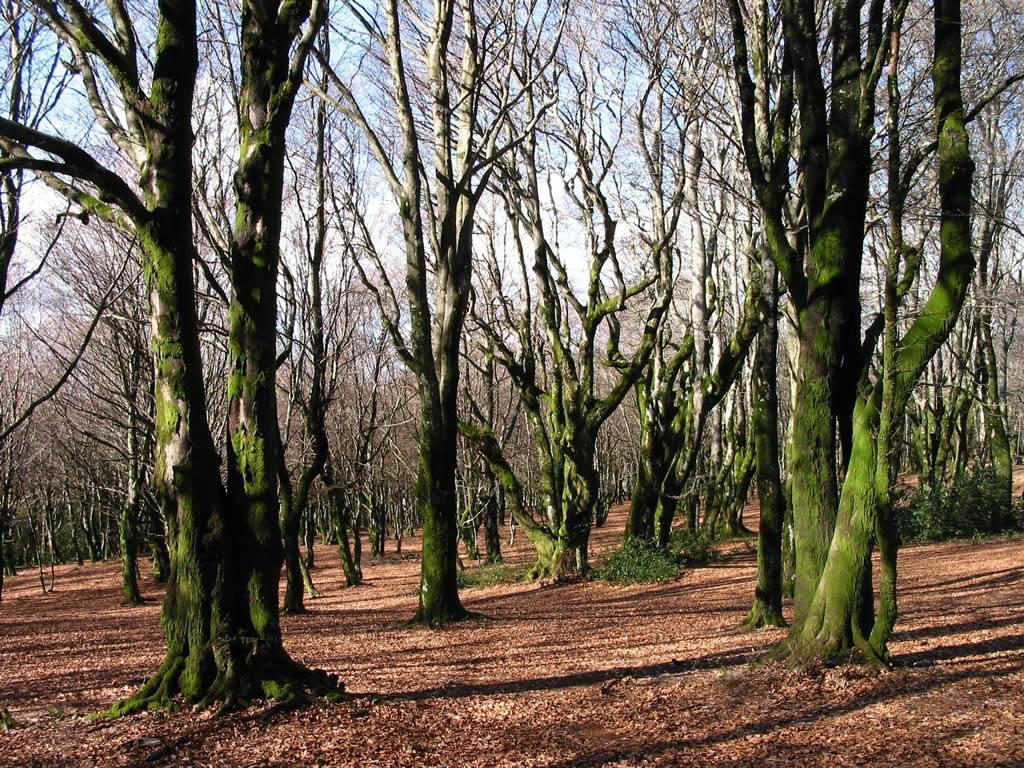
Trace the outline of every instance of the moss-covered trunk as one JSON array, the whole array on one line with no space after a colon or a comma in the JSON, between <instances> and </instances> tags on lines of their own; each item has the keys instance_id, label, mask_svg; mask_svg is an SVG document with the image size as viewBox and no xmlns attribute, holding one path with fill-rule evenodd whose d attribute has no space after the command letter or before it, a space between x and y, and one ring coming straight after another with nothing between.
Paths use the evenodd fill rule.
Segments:
<instances>
[{"instance_id":1,"label":"moss-covered trunk","mask_svg":"<svg viewBox=\"0 0 1024 768\"><path fill-rule=\"evenodd\" d=\"M181 245L181 232L191 233L191 96L197 65L194 3L185 2L162 5L154 70L153 98L158 114L149 148L151 162L144 185L153 220L141 231L152 320L157 428L154 483L166 516L171 547L171 574L162 617L169 647L164 664L138 694L115 708L114 713L134 711L181 693L190 701L232 707L263 696L297 703L306 689L335 690L334 680L292 662L281 645L277 598L281 559L276 479L277 461L275 373L276 295L285 127L301 72L301 42L296 73L290 70L289 47L310 12L310 5L243 2L242 14L240 161L235 177L236 221L230 256L233 295L229 311L228 447L227 494L221 485L217 458L207 421L193 283L193 251Z\"/></svg>"},{"instance_id":2,"label":"moss-covered trunk","mask_svg":"<svg viewBox=\"0 0 1024 768\"><path fill-rule=\"evenodd\" d=\"M329 458L323 467L323 478L327 490L330 519L337 541L339 556L346 582L345 587L355 587L362 584L363 576L359 562L353 553L351 522L351 514L347 502L345 490L338 481L333 463Z\"/></svg>"},{"instance_id":3,"label":"moss-covered trunk","mask_svg":"<svg viewBox=\"0 0 1024 768\"><path fill-rule=\"evenodd\" d=\"M484 503L483 520L485 539L485 563L490 564L502 562L500 522L503 514L497 481L492 472L487 470L488 480L487 487L489 491Z\"/></svg>"},{"instance_id":4,"label":"moss-covered trunk","mask_svg":"<svg viewBox=\"0 0 1024 768\"><path fill-rule=\"evenodd\" d=\"M149 144L150 169L142 181L151 217L138 227L149 303L154 371L155 435L154 494L168 529L170 573L161 617L168 648L163 664L136 695L116 705L113 714L127 713L155 705L165 705L179 692L191 701L205 699L218 669L214 649L219 617L213 601L222 541L222 519L225 501L218 471L219 460L208 427L193 283L193 249L181 244L181 232L191 232L191 96L197 65L194 3L186 0L167 4L159 21L159 41L154 62L153 106L160 119Z\"/></svg>"},{"instance_id":5,"label":"moss-covered trunk","mask_svg":"<svg viewBox=\"0 0 1024 768\"><path fill-rule=\"evenodd\" d=\"M119 531L120 535L122 587L124 603L128 605L137 605L143 602L138 581L138 528L137 524L139 508L136 498L129 497L123 505Z\"/></svg>"},{"instance_id":6,"label":"moss-covered trunk","mask_svg":"<svg viewBox=\"0 0 1024 768\"><path fill-rule=\"evenodd\" d=\"M782 554L784 518L786 505L780 470L777 371L778 326L777 271L770 265L764 265L766 285L762 322L758 337L754 385L754 409L752 421L759 503L759 520L757 558L757 571L754 602L743 625L751 629L767 625L785 626L782 611L783 585L783 565Z\"/></svg>"},{"instance_id":7,"label":"moss-covered trunk","mask_svg":"<svg viewBox=\"0 0 1024 768\"><path fill-rule=\"evenodd\" d=\"M993 332L993 317L994 289L999 278L998 263L990 270L990 263L994 253L997 233L1002 228L1007 204L1007 178L1005 174L997 184L990 183L988 193L979 207L984 212L977 252L980 302L977 317L977 337L982 401L984 405L984 422L987 441L993 467L1003 486L1003 502L1008 510L1012 505L1013 464L1011 447L1006 425L1007 413L1004 404L1004 376L999 363Z\"/></svg>"},{"instance_id":8,"label":"moss-covered trunk","mask_svg":"<svg viewBox=\"0 0 1024 768\"><path fill-rule=\"evenodd\" d=\"M826 567L798 635L790 638L790 650L798 658L822 658L857 650L878 663L888 662L886 642L895 617L886 612L875 625L870 581L871 551L876 533L880 505L887 504L888 478L886 461L879 462L879 426L884 395L891 412L885 416L895 424L901 420L914 385L941 344L946 340L961 311L975 265L970 242L970 210L973 171L960 86L961 62L961 20L959 0L938 0L934 6L935 36L933 76L938 144L938 182L940 205L940 261L935 283L923 309L894 349L893 369L872 387L863 381L853 421L854 427L851 459L843 488L837 527L830 546ZM894 606L895 598L887 595L882 606Z\"/></svg>"},{"instance_id":9,"label":"moss-covered trunk","mask_svg":"<svg viewBox=\"0 0 1024 768\"><path fill-rule=\"evenodd\" d=\"M676 397L675 388L675 383L664 374L657 388L652 391L655 382L652 377L657 371L651 371L636 384L636 391L640 414L640 460L631 496L631 505L626 524L625 538L636 537L658 542L659 546L667 546L668 538L677 507L677 500L682 482L678 469L682 453L687 450L689 433L681 434L678 427L687 423L688 419L679 417L679 409L692 409L692 404L686 401L680 405L674 402ZM652 368L659 368L652 362Z\"/></svg>"},{"instance_id":10,"label":"moss-covered trunk","mask_svg":"<svg viewBox=\"0 0 1024 768\"><path fill-rule=\"evenodd\" d=\"M467 613L458 596L457 583L457 544L458 538L456 510L456 424L431 408L428 402L420 407L434 412L423 413L420 424L419 457L419 469L416 488L418 508L422 519L422 557L418 609L412 621L430 626L439 626L465 618Z\"/></svg>"}]
</instances>

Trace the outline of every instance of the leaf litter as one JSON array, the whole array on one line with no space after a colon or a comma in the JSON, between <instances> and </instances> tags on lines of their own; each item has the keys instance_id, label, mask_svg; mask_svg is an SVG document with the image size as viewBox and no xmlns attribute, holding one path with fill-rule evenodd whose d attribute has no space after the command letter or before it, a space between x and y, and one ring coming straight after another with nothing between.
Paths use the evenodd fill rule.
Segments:
<instances>
[{"instance_id":1,"label":"leaf litter","mask_svg":"<svg viewBox=\"0 0 1024 768\"><path fill-rule=\"evenodd\" d=\"M55 592L43 595L31 569L6 580L0 612L0 703L8 727L0 732L0 765L23 766L598 766L1024 766L1024 539L915 545L900 552L900 619L890 644L895 666L884 673L853 664L792 669L762 658L786 630L736 631L752 600L755 566L752 543L740 540L725 545L722 560L669 582L625 586L583 581L562 585L512 583L464 589L462 602L479 617L436 631L402 626L415 610L419 538L405 538L402 553L364 562L366 585L346 591L334 551L319 546L313 576L323 597L306 600L308 614L281 617L286 649L304 663L338 674L354 698L338 705L320 702L299 711L279 712L264 704L222 717L195 711L145 713L112 721L85 720L136 690L162 660L159 584L144 583L145 605L122 607L117 562L58 567ZM619 507L591 540L596 555L614 548L622 529L625 509ZM505 558L523 572L530 563L528 543L522 535Z\"/></svg>"}]
</instances>

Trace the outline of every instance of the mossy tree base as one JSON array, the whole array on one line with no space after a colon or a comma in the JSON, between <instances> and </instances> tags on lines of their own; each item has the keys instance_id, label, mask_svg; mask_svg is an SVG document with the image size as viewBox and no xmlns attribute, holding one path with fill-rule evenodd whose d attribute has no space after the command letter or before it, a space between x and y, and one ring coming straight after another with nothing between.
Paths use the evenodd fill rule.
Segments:
<instances>
[{"instance_id":1,"label":"mossy tree base","mask_svg":"<svg viewBox=\"0 0 1024 768\"><path fill-rule=\"evenodd\" d=\"M780 611L775 610L766 604L758 601L751 609L745 619L739 626L740 631L753 631L767 626L780 627L787 627L788 625Z\"/></svg>"},{"instance_id":2,"label":"mossy tree base","mask_svg":"<svg viewBox=\"0 0 1024 768\"><path fill-rule=\"evenodd\" d=\"M586 557L581 554L581 548L572 546L563 540L551 538L546 546L537 548L538 560L526 575L523 580L534 581L550 579L556 581L565 581L586 575L590 569Z\"/></svg>"},{"instance_id":3,"label":"mossy tree base","mask_svg":"<svg viewBox=\"0 0 1024 768\"><path fill-rule=\"evenodd\" d=\"M250 652L253 643L240 640L225 644L225 650L220 652L206 648L199 661L182 655L168 656L161 667L136 694L117 703L112 709L96 716L114 718L156 709L179 710L183 704L199 709L217 708L217 714L243 709L255 701L273 701L279 708L295 708L303 706L320 697L336 702L344 699L344 684L339 682L336 675L308 668L292 659L282 650L271 653ZM195 667L211 669L215 664L216 672L205 677Z\"/></svg>"},{"instance_id":4,"label":"mossy tree base","mask_svg":"<svg viewBox=\"0 0 1024 768\"><path fill-rule=\"evenodd\" d=\"M891 665L888 651L875 649L861 633L857 632L855 637L844 632L842 637L823 629L817 634L802 633L795 638L791 636L774 646L769 653L770 658L781 661L794 668L804 666L824 664L841 664L866 665L881 669L890 669Z\"/></svg>"},{"instance_id":5,"label":"mossy tree base","mask_svg":"<svg viewBox=\"0 0 1024 768\"><path fill-rule=\"evenodd\" d=\"M481 615L467 610L460 604L457 608L438 611L426 611L421 607L412 618L405 622L404 627L424 627L432 629L442 629L447 625L477 618Z\"/></svg>"}]
</instances>

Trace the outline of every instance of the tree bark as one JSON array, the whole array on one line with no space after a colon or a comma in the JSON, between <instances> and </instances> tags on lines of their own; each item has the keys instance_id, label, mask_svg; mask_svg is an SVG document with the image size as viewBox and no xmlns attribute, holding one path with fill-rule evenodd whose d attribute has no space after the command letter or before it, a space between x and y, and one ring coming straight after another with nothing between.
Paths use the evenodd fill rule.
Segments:
<instances>
[{"instance_id":1,"label":"tree bark","mask_svg":"<svg viewBox=\"0 0 1024 768\"><path fill-rule=\"evenodd\" d=\"M760 516L758 535L757 572L754 603L744 623L745 628L752 629L767 625L786 626L782 613L783 578L782 544L786 502L781 479L779 449L777 371L778 326L777 269L762 259L765 286L762 295L762 322L758 337L753 423Z\"/></svg>"},{"instance_id":2,"label":"tree bark","mask_svg":"<svg viewBox=\"0 0 1024 768\"><path fill-rule=\"evenodd\" d=\"M935 353L948 336L963 306L975 265L971 244L970 212L974 164L971 158L961 92L961 17L959 0L939 0L934 6L935 34L933 77L938 145L940 216L940 266L932 291L920 314L897 345L891 372L873 386L863 382L855 411L851 460L843 488L836 533L832 540L825 569L804 622L789 650L798 658L819 658L845 654L855 649L877 664L888 663L887 639L895 617L887 614L875 625L870 584L870 559L880 507L888 503L887 461L879 462L880 445L877 434L887 385L890 419L901 420L913 387Z\"/></svg>"}]
</instances>

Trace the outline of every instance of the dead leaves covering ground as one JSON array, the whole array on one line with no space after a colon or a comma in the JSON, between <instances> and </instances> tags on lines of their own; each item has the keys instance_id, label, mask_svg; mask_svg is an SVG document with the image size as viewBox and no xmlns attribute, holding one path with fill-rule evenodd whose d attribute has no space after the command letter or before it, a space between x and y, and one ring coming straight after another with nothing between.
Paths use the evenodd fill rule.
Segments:
<instances>
[{"instance_id":1,"label":"dead leaves covering ground","mask_svg":"<svg viewBox=\"0 0 1024 768\"><path fill-rule=\"evenodd\" d=\"M158 588L149 585L145 607L120 607L118 563L58 568L55 593L43 596L32 571L7 581L0 611L0 703L19 725L0 735L0 764L23 766L600 766L768 766L773 765L1024 766L1024 540L914 546L901 553L901 618L891 646L898 666L885 674L854 667L791 671L774 664L753 664L784 631L735 632L751 601L755 558L748 544L734 543L724 561L666 584L625 587L583 582L559 587L518 584L463 590L464 603L483 617L437 632L398 626L414 612L418 560L412 552L365 564L367 586L343 591L334 553L321 546L314 576L325 597L309 602L310 615L283 618L287 649L297 658L340 675L357 699L285 714L259 709L220 718L203 713L150 713L106 723L83 719L135 690L162 659ZM613 546L622 526L621 509L594 538L598 551ZM511 559L527 563L522 535Z\"/></svg>"}]
</instances>

